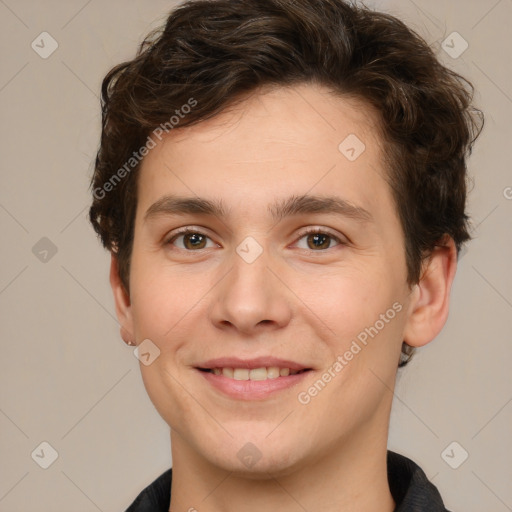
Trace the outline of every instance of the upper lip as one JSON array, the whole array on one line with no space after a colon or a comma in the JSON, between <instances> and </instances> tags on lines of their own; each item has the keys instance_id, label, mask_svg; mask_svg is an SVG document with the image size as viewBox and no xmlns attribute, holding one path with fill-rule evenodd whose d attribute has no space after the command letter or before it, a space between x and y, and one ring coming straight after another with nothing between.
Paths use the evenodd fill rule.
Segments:
<instances>
[{"instance_id":1,"label":"upper lip","mask_svg":"<svg viewBox=\"0 0 512 512\"><path fill-rule=\"evenodd\" d=\"M288 368L292 370L298 370L310 369L310 367L293 361L267 356L257 357L259 358L247 359L243 359L232 357L225 357L208 360L198 365L197 368L207 369L220 368L244 368L251 369L269 367Z\"/></svg>"}]
</instances>

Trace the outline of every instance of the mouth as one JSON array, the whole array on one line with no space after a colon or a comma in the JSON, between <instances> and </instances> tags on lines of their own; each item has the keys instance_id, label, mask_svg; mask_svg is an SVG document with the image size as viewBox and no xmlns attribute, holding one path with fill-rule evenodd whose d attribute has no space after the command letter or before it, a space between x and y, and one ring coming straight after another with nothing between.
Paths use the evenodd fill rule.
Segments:
<instances>
[{"instance_id":1,"label":"mouth","mask_svg":"<svg viewBox=\"0 0 512 512\"><path fill-rule=\"evenodd\" d=\"M269 357L262 357L250 360L244 360L236 358L223 358L207 361L195 367L199 374L203 376L206 382L215 389L225 395L238 400L263 400L280 391L296 386L314 369L295 362Z\"/></svg>"}]
</instances>

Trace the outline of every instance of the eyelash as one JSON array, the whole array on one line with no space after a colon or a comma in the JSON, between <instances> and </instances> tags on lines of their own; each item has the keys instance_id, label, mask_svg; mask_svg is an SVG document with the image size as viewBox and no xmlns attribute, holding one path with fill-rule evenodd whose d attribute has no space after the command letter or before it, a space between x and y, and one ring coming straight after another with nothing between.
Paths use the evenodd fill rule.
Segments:
<instances>
[{"instance_id":1,"label":"eyelash","mask_svg":"<svg viewBox=\"0 0 512 512\"><path fill-rule=\"evenodd\" d=\"M331 239L335 241L340 245L347 245L347 242L345 242L336 236L325 230L317 228L309 228L301 233L297 240L298 241L307 236L311 234L319 234L326 235ZM206 234L196 229L192 229L187 227L175 233L169 238L165 240L165 245L172 245L175 240L181 236L189 234L195 234L203 236L211 240ZM332 248L331 246L327 249L321 249L316 251L309 249L301 249L304 250L309 250L312 252L324 252ZM204 249L193 250L183 249L179 249L188 252L199 252Z\"/></svg>"}]
</instances>

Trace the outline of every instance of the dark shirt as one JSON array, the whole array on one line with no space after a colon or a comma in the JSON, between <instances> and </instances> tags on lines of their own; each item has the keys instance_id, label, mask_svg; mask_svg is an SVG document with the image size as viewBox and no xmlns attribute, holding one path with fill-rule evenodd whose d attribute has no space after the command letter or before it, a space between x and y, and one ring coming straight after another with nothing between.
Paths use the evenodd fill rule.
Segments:
<instances>
[{"instance_id":1,"label":"dark shirt","mask_svg":"<svg viewBox=\"0 0 512 512\"><path fill-rule=\"evenodd\" d=\"M387 458L388 480L391 493L396 504L395 512L449 512L444 506L440 495L437 489L427 478L421 468L408 458L388 450ZM170 494L172 475L172 469L169 469L141 492L126 512L168 512L170 504Z\"/></svg>"}]
</instances>

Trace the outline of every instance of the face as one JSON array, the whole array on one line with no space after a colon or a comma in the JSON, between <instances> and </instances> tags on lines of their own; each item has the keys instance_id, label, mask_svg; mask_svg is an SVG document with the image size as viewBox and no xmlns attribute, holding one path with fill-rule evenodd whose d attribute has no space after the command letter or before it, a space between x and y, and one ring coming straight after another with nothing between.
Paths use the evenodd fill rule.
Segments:
<instances>
[{"instance_id":1,"label":"face","mask_svg":"<svg viewBox=\"0 0 512 512\"><path fill-rule=\"evenodd\" d=\"M375 115L357 100L337 97L321 86L303 85L262 91L209 121L170 132L145 158L140 171L130 281L130 293L121 315L123 326L133 334L137 345L147 339L159 355L150 365L141 364L143 380L152 402L173 431L173 455L176 448L226 470L255 475L270 471L282 475L304 464L313 464L350 447L366 447L386 439L390 405L410 297L406 271L404 237L385 174Z\"/></svg>"}]
</instances>

